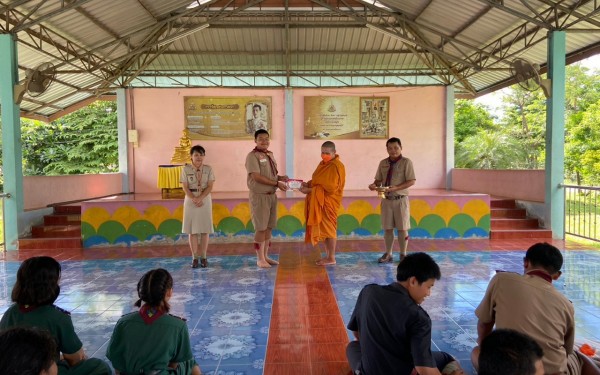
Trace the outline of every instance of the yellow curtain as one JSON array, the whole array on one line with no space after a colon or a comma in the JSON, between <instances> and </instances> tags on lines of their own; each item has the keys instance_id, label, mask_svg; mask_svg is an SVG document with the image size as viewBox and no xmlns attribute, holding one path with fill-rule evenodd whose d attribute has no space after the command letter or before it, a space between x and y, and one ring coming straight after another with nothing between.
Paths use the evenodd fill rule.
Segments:
<instances>
[{"instance_id":1,"label":"yellow curtain","mask_svg":"<svg viewBox=\"0 0 600 375\"><path fill-rule=\"evenodd\" d=\"M182 165L160 165L158 168L158 180L157 184L158 188L177 188L181 187L180 181L180 177L183 167Z\"/></svg>"}]
</instances>

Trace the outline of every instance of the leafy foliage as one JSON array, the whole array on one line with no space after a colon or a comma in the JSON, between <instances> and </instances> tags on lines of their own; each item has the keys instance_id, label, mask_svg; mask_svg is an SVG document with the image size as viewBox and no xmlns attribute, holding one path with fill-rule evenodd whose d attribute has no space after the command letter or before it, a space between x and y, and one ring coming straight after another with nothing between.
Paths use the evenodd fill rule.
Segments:
<instances>
[{"instance_id":1,"label":"leafy foliage","mask_svg":"<svg viewBox=\"0 0 600 375\"><path fill-rule=\"evenodd\" d=\"M455 105L455 145L459 144L467 137L475 135L480 129L483 130L487 129L492 130L495 126L494 119L485 106L474 102L470 100L456 100Z\"/></svg>"},{"instance_id":2,"label":"leafy foliage","mask_svg":"<svg viewBox=\"0 0 600 375\"><path fill-rule=\"evenodd\" d=\"M99 101L61 118L49 124L27 119L22 119L22 135L23 167L24 175L60 175L114 172L118 170L118 150L116 118L116 106L114 102L103 102Z\"/></svg>"},{"instance_id":3,"label":"leafy foliage","mask_svg":"<svg viewBox=\"0 0 600 375\"><path fill-rule=\"evenodd\" d=\"M458 99L455 106L455 137L456 167L463 168L522 169L544 169L546 124L546 99L540 89L531 93L515 85L505 90L503 101L504 116L498 119L480 112L488 110L484 107L470 104ZM566 179L585 185L600 185L600 75L576 64L566 67L565 148L565 171ZM485 121L486 117L492 120L492 125Z\"/></svg>"}]
</instances>

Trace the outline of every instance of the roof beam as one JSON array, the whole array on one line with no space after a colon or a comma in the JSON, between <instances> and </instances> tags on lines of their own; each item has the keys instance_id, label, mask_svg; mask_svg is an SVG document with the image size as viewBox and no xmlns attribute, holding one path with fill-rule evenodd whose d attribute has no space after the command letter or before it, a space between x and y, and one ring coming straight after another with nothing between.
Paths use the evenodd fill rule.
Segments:
<instances>
[{"instance_id":1,"label":"roof beam","mask_svg":"<svg viewBox=\"0 0 600 375\"><path fill-rule=\"evenodd\" d=\"M534 18L518 10L505 5L504 1L498 0L479 0L479 1L502 11L510 14L520 19L524 20L537 26L544 29L551 30L555 28L545 20L541 19ZM536 13L536 18L539 15Z\"/></svg>"},{"instance_id":2,"label":"roof beam","mask_svg":"<svg viewBox=\"0 0 600 375\"><path fill-rule=\"evenodd\" d=\"M42 22L46 21L51 18L73 9L79 7L84 4L93 0L77 0L65 5L65 2L61 2L61 7L48 13L44 14L33 20L29 22L24 22L25 20L19 21L17 25L11 30L12 33L16 33L23 30L27 29Z\"/></svg>"},{"instance_id":3,"label":"roof beam","mask_svg":"<svg viewBox=\"0 0 600 375\"><path fill-rule=\"evenodd\" d=\"M197 30L204 28L213 18L217 20L225 18L238 13L248 8L260 4L263 0L252 0L243 5L232 10L228 10L230 3L226 3L221 10L220 14L208 19L207 22L197 23L196 17L202 17L204 10L208 8L209 3L204 4L204 7L193 8L190 12L185 12L185 17L189 17L186 23L193 26L186 28L184 24L179 23L174 27L174 20L158 23L156 28L152 30L151 34L142 44L125 55L116 58L112 61L122 60L119 66L111 76L107 77L107 81L100 86L103 87L107 86L109 82L113 82L127 70L137 62L141 61L142 56L144 56L145 66L158 57L162 51L166 49L170 43L180 37L184 37L189 35L190 31ZM135 76L126 79L122 85L124 85L136 77ZM161 41L170 40L166 45L161 46ZM142 71L138 68L136 74ZM183 14L179 19L184 18ZM162 35L166 30L166 35ZM175 32L171 31L175 29Z\"/></svg>"}]
</instances>

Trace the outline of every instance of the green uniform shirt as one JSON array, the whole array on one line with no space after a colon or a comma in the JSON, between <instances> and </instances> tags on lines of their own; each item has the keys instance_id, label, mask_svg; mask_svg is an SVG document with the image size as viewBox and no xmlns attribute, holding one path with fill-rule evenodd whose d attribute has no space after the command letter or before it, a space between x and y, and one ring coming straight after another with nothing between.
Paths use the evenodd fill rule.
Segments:
<instances>
[{"instance_id":1,"label":"green uniform shirt","mask_svg":"<svg viewBox=\"0 0 600 375\"><path fill-rule=\"evenodd\" d=\"M13 304L6 312L0 321L0 329L5 329L15 327L35 327L49 331L52 337L56 340L59 352L56 353L56 359L60 357L60 352L67 354L73 354L79 351L82 347L82 343L75 332L70 313L54 305L46 305L28 310L21 310L17 304ZM71 368L66 361L61 360L57 361L59 375L107 375L113 372L106 363L97 358L89 358L79 362Z\"/></svg>"},{"instance_id":2,"label":"green uniform shirt","mask_svg":"<svg viewBox=\"0 0 600 375\"><path fill-rule=\"evenodd\" d=\"M168 314L163 315L150 324L145 323L139 312L133 312L120 318L115 327L107 349L107 356L111 361L115 370L128 374L138 374L142 370L147 373L153 370L159 371L158 374L191 374L192 367L196 364L191 349L188 329L184 320ZM167 367L169 363L179 363L178 371L171 370Z\"/></svg>"},{"instance_id":3,"label":"green uniform shirt","mask_svg":"<svg viewBox=\"0 0 600 375\"><path fill-rule=\"evenodd\" d=\"M18 305L14 304L6 311L0 322L0 329L5 329L15 327L35 327L47 330L57 341L59 351L66 354L74 354L82 348L82 343L79 339L75 331L70 314L54 305L47 305L38 307L28 311L21 311Z\"/></svg>"}]
</instances>

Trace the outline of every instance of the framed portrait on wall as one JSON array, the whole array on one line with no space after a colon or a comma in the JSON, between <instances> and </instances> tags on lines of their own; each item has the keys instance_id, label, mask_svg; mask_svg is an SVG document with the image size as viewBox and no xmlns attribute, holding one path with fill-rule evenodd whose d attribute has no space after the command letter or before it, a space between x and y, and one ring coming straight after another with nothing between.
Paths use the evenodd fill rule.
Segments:
<instances>
[{"instance_id":1,"label":"framed portrait on wall","mask_svg":"<svg viewBox=\"0 0 600 375\"><path fill-rule=\"evenodd\" d=\"M266 103L265 101L251 101L246 104L246 133L253 136L255 131L262 129L266 130L270 132L271 131L270 122L270 103Z\"/></svg>"},{"instance_id":2,"label":"framed portrait on wall","mask_svg":"<svg viewBox=\"0 0 600 375\"><path fill-rule=\"evenodd\" d=\"M389 97L360 97L360 123L359 130L360 138L378 138L387 139L389 131Z\"/></svg>"},{"instance_id":3,"label":"framed portrait on wall","mask_svg":"<svg viewBox=\"0 0 600 375\"><path fill-rule=\"evenodd\" d=\"M271 133L272 128L271 117L271 97L184 97L184 127L188 131L190 139L219 139L223 138L232 139L254 139L254 132L259 129L265 129Z\"/></svg>"}]
</instances>

